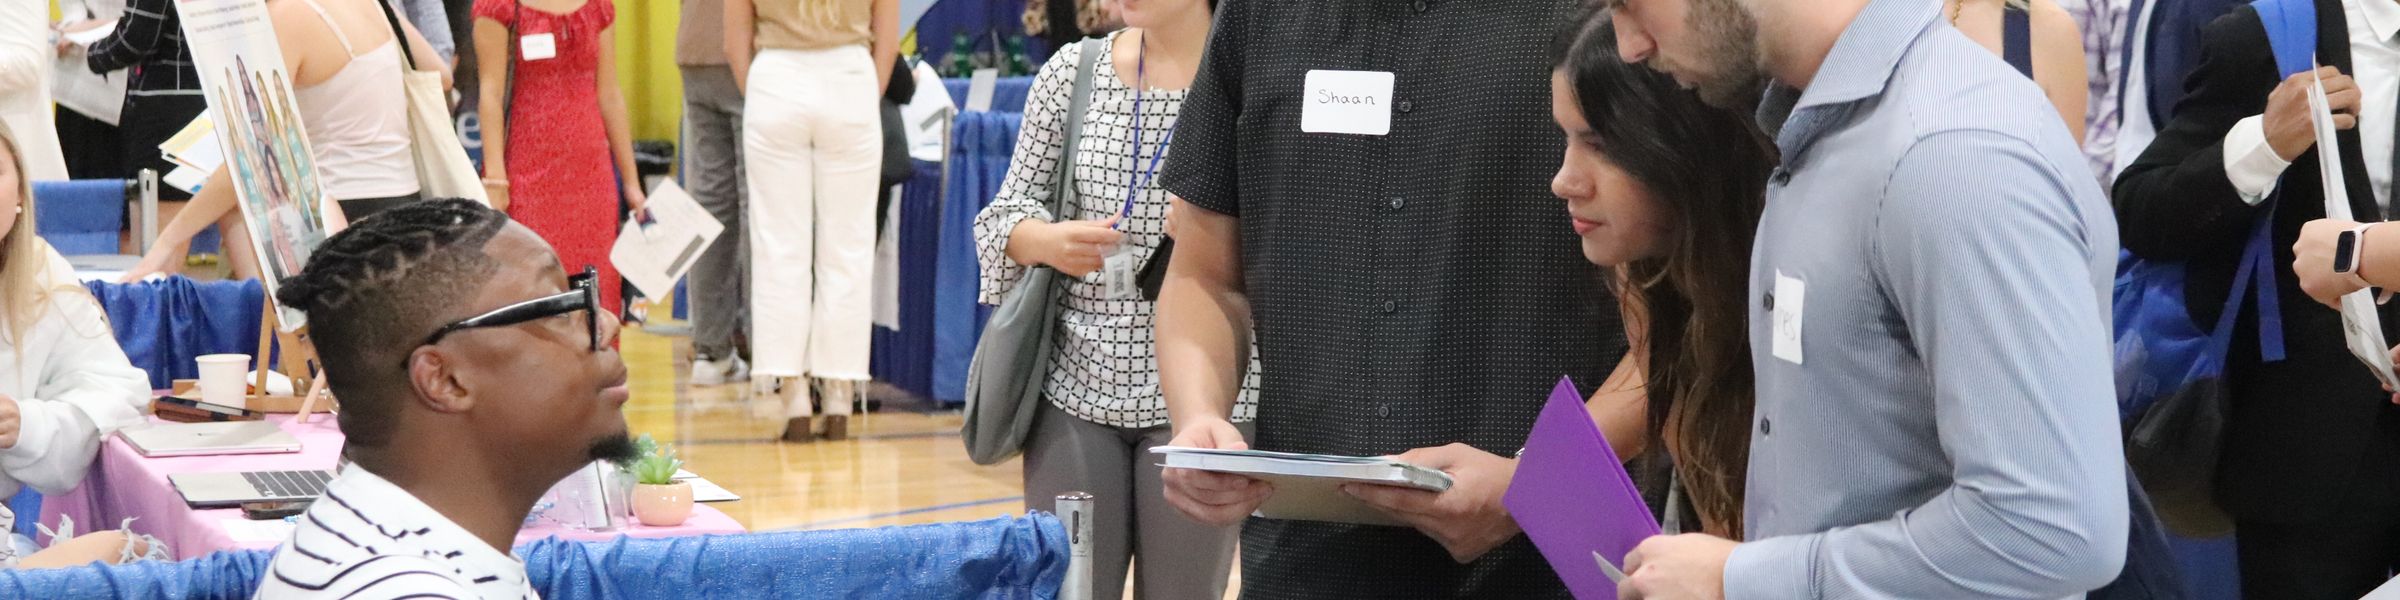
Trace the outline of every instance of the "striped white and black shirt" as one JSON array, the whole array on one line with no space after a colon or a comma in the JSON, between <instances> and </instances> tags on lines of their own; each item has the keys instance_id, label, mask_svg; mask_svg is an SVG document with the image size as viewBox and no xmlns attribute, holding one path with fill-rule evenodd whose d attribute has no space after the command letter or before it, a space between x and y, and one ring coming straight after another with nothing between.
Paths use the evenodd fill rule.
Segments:
<instances>
[{"instance_id":1,"label":"striped white and black shirt","mask_svg":"<svg viewBox=\"0 0 2400 600\"><path fill-rule=\"evenodd\" d=\"M313 598L374 599L425 598L498 600L537 599L522 562L477 538L406 491L355 464L327 486L326 494L302 516L290 540L278 551L255 598L265 600Z\"/></svg>"}]
</instances>

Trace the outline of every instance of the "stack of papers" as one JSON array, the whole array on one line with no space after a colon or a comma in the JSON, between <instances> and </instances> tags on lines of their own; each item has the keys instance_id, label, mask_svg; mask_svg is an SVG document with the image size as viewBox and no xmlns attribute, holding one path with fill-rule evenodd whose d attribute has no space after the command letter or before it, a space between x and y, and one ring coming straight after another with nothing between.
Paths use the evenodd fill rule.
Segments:
<instances>
[{"instance_id":1,"label":"stack of papers","mask_svg":"<svg viewBox=\"0 0 2400 600\"><path fill-rule=\"evenodd\" d=\"M172 171L163 175L161 182L172 187L195 195L210 175L224 164L225 157L213 123L206 114L202 114L175 135L159 146L162 157L178 166Z\"/></svg>"},{"instance_id":2,"label":"stack of papers","mask_svg":"<svg viewBox=\"0 0 2400 600\"><path fill-rule=\"evenodd\" d=\"M680 470L673 476L674 480L688 483L692 486L692 490L695 502L704 503L739 501L742 497L690 471Z\"/></svg>"},{"instance_id":3,"label":"stack of papers","mask_svg":"<svg viewBox=\"0 0 2400 600\"><path fill-rule=\"evenodd\" d=\"M1151 450L1164 459L1161 466L1251 476L1271 483L1275 492L1255 514L1262 518L1399 526L1403 523L1341 491L1343 484L1360 483L1401 487L1437 492L1445 491L1454 483L1447 473L1385 457L1363 457L1163 446Z\"/></svg>"}]
</instances>

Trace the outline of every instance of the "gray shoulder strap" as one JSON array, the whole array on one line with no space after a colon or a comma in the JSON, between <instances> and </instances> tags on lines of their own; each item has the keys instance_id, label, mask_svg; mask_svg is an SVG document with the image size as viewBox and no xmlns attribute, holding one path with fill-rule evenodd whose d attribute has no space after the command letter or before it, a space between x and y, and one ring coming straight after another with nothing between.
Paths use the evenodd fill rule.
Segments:
<instances>
[{"instance_id":1,"label":"gray shoulder strap","mask_svg":"<svg viewBox=\"0 0 2400 600\"><path fill-rule=\"evenodd\" d=\"M1063 212L1069 207L1073 192L1074 160L1092 90L1095 66L1107 38L1091 38L1079 43L1080 54L1068 110L1064 117L1065 128L1059 163L1055 176L1053 192L1049 208L1053 219L1070 220Z\"/></svg>"}]
</instances>

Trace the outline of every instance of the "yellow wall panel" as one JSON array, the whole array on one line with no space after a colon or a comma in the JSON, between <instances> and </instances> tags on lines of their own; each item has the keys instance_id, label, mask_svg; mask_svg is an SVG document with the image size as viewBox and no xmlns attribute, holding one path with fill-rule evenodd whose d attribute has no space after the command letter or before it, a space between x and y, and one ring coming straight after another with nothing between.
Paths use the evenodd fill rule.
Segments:
<instances>
[{"instance_id":1,"label":"yellow wall panel","mask_svg":"<svg viewBox=\"0 0 2400 600\"><path fill-rule=\"evenodd\" d=\"M680 76L674 61L675 42L680 6L679 0L617 0L617 20L614 26L620 84L626 97L633 134L636 140L678 140L681 100Z\"/></svg>"}]
</instances>

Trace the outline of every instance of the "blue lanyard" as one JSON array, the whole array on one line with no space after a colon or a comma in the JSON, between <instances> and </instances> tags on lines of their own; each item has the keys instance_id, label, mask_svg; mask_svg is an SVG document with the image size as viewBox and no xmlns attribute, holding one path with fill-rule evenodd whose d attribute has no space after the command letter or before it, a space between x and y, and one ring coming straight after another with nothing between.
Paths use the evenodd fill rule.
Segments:
<instances>
[{"instance_id":1,"label":"blue lanyard","mask_svg":"<svg viewBox=\"0 0 2400 600\"><path fill-rule=\"evenodd\" d=\"M1158 146L1147 169L1141 176L1129 182L1127 196L1118 214L1118 219L1111 229L1122 229L1124 219L1129 217L1141 190L1153 180L1175 134L1174 128L1170 127L1169 131ZM1138 166L1140 147L1144 134L1142 106L1146 92L1146 34L1140 46L1141 55L1137 60L1137 79L1135 83L1135 96L1133 110L1134 134L1129 151L1129 160Z\"/></svg>"}]
</instances>

